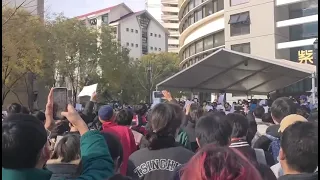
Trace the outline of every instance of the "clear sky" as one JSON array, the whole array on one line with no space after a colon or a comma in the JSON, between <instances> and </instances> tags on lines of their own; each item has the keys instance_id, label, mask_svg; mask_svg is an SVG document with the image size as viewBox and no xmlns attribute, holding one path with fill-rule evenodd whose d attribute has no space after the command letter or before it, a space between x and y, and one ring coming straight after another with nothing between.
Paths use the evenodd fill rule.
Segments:
<instances>
[{"instance_id":1,"label":"clear sky","mask_svg":"<svg viewBox=\"0 0 320 180\"><path fill-rule=\"evenodd\" d=\"M134 11L137 11L145 9L145 0L45 0L45 8L46 14L61 13L62 13L67 17L73 17L84 14L94 11L102 9L115 5L119 4L123 2L131 9Z\"/></svg>"}]
</instances>

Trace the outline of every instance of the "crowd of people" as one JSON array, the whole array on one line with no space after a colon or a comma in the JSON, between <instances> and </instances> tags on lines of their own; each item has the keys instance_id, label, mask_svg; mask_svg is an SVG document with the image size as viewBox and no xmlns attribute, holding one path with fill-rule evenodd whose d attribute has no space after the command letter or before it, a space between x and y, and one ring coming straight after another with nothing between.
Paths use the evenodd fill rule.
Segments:
<instances>
[{"instance_id":1,"label":"crowd of people","mask_svg":"<svg viewBox=\"0 0 320 180\"><path fill-rule=\"evenodd\" d=\"M127 105L116 109L109 105L97 106L97 94L94 93L82 112L77 112L72 105L68 105L67 111L60 114L66 118L57 120L53 115L53 95L51 90L49 94L45 111L38 111L32 112L19 104L11 104L7 109L7 114L2 121L2 178L6 180L67 180L71 179L84 180L211 180L318 180L318 116L312 112L313 107L306 103L304 96L300 97L300 102L291 98L283 97L273 100L256 100L237 102L231 104L187 102L182 103L175 100L168 91L162 91L165 101L149 108L145 103L131 106Z\"/></svg>"}]
</instances>

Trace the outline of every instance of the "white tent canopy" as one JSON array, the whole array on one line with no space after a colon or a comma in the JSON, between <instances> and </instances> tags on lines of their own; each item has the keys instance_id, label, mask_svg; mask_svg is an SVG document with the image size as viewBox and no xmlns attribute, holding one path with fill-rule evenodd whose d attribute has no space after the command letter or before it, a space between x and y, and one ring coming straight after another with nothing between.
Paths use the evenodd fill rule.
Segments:
<instances>
[{"instance_id":1,"label":"white tent canopy","mask_svg":"<svg viewBox=\"0 0 320 180\"><path fill-rule=\"evenodd\" d=\"M303 64L286 60L272 59L268 59L255 56L249 54L241 53L227 49L220 49L198 62L163 81L158 84L156 88L163 89L171 89L184 90L194 92L217 92L224 91L228 93L241 93L248 94L265 95L276 90L286 87L311 76L311 74L316 72L316 66L313 65Z\"/></svg>"}]
</instances>

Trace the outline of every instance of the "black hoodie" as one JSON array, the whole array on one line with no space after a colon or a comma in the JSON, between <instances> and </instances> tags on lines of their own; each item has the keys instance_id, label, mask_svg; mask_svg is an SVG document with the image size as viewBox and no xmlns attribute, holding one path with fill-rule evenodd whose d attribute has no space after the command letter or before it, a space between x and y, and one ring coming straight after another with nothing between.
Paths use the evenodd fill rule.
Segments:
<instances>
[{"instance_id":1,"label":"black hoodie","mask_svg":"<svg viewBox=\"0 0 320 180\"><path fill-rule=\"evenodd\" d=\"M195 154L181 146L176 145L178 146L163 149L155 150L150 150L147 148L141 149L135 152L129 157L129 161L128 166L127 175L134 179L149 180L167 180L173 176L175 168L189 161L189 159Z\"/></svg>"}]
</instances>

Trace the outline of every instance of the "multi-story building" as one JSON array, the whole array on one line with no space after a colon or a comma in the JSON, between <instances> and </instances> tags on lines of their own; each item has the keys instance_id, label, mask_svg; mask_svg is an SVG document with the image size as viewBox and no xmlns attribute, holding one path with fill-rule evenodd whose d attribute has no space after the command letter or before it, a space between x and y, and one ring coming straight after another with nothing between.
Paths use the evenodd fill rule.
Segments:
<instances>
[{"instance_id":1,"label":"multi-story building","mask_svg":"<svg viewBox=\"0 0 320 180\"><path fill-rule=\"evenodd\" d=\"M178 0L161 0L161 13L162 11L161 17L162 25L169 31L168 46L168 51L170 52L174 52L178 53L179 49L179 23L178 14L179 10L178 5Z\"/></svg>"},{"instance_id":2,"label":"multi-story building","mask_svg":"<svg viewBox=\"0 0 320 180\"><path fill-rule=\"evenodd\" d=\"M118 5L107 8L86 14L76 17L80 20L85 20L90 26L94 26L98 27L103 25L107 25L111 26L115 28L116 36L117 40L121 43L121 45L130 49L129 56L135 59L139 59L142 55L150 53L167 52L168 50L168 33L160 23L156 20L145 10L137 12L134 12L128 7L123 3Z\"/></svg>"},{"instance_id":3,"label":"multi-story building","mask_svg":"<svg viewBox=\"0 0 320 180\"><path fill-rule=\"evenodd\" d=\"M318 36L318 0L179 0L179 17L180 23L179 27L180 37L179 42L180 46L179 55L181 59L181 67L186 68L210 54L221 48L229 49L245 53L249 53L260 57L274 59L284 59L298 62L302 59L312 60L312 56L313 44ZM306 80L285 89L292 91L305 91L311 89L311 81Z\"/></svg>"}]
</instances>

